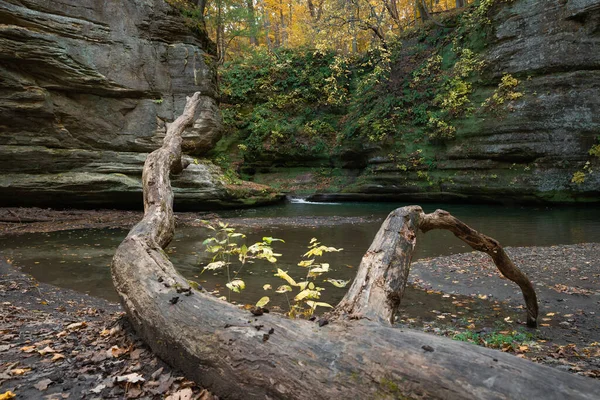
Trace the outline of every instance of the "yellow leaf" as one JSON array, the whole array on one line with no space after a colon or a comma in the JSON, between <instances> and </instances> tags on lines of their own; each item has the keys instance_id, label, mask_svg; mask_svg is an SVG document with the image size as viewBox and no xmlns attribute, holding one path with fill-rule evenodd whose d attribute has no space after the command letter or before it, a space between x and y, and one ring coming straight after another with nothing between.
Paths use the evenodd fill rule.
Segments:
<instances>
[{"instance_id":1,"label":"yellow leaf","mask_svg":"<svg viewBox=\"0 0 600 400\"><path fill-rule=\"evenodd\" d=\"M277 270L277 274L274 275L278 277L279 277L285 280L292 286L297 286L297 283L284 271L278 268Z\"/></svg>"},{"instance_id":2,"label":"yellow leaf","mask_svg":"<svg viewBox=\"0 0 600 400\"><path fill-rule=\"evenodd\" d=\"M308 300L310 301L306 301L306 304L313 309L314 309L318 306L333 308L333 306L327 303L321 302L316 302L312 301Z\"/></svg>"},{"instance_id":3,"label":"yellow leaf","mask_svg":"<svg viewBox=\"0 0 600 400\"><path fill-rule=\"evenodd\" d=\"M234 280L226 284L226 287L233 291L239 294L241 290L245 289L245 283L243 280L239 279L234 279Z\"/></svg>"},{"instance_id":4,"label":"yellow leaf","mask_svg":"<svg viewBox=\"0 0 600 400\"><path fill-rule=\"evenodd\" d=\"M265 284L264 286L263 284L263 290L271 290L272 288L273 287L269 284Z\"/></svg>"},{"instance_id":5,"label":"yellow leaf","mask_svg":"<svg viewBox=\"0 0 600 400\"><path fill-rule=\"evenodd\" d=\"M20 369L14 369L10 370L10 374L16 376L20 376L26 373L27 372L31 371L31 368L24 368Z\"/></svg>"},{"instance_id":6,"label":"yellow leaf","mask_svg":"<svg viewBox=\"0 0 600 400\"><path fill-rule=\"evenodd\" d=\"M35 346L24 346L26 347L22 347L21 350L22 351L26 353L30 353L34 351L35 351Z\"/></svg>"},{"instance_id":7,"label":"yellow leaf","mask_svg":"<svg viewBox=\"0 0 600 400\"><path fill-rule=\"evenodd\" d=\"M4 392L6 393L0 394L0 400L8 400L16 397L16 396L13 392L9 391Z\"/></svg>"},{"instance_id":8,"label":"yellow leaf","mask_svg":"<svg viewBox=\"0 0 600 400\"><path fill-rule=\"evenodd\" d=\"M216 270L221 268L227 264L223 261L215 261L217 262L212 262L205 266L204 269L205 270Z\"/></svg>"},{"instance_id":9,"label":"yellow leaf","mask_svg":"<svg viewBox=\"0 0 600 400\"><path fill-rule=\"evenodd\" d=\"M57 353L52 357L51 361L55 362L59 360L65 359L65 356L63 354Z\"/></svg>"},{"instance_id":10,"label":"yellow leaf","mask_svg":"<svg viewBox=\"0 0 600 400\"><path fill-rule=\"evenodd\" d=\"M276 292L279 293L291 292L292 290L292 288L288 285L282 285L277 288Z\"/></svg>"},{"instance_id":11,"label":"yellow leaf","mask_svg":"<svg viewBox=\"0 0 600 400\"><path fill-rule=\"evenodd\" d=\"M84 320L83 322L73 323L67 326L66 329L77 329L82 328L87 326L86 322Z\"/></svg>"},{"instance_id":12,"label":"yellow leaf","mask_svg":"<svg viewBox=\"0 0 600 400\"><path fill-rule=\"evenodd\" d=\"M114 345L107 351L108 355L108 356L112 356L113 358L117 358L126 353L127 353L127 349L123 348L119 348L118 346Z\"/></svg>"},{"instance_id":13,"label":"yellow leaf","mask_svg":"<svg viewBox=\"0 0 600 400\"><path fill-rule=\"evenodd\" d=\"M307 267L313 264L314 260L315 259L310 259L312 260L305 260L298 263L298 266L305 267Z\"/></svg>"},{"instance_id":14,"label":"yellow leaf","mask_svg":"<svg viewBox=\"0 0 600 400\"><path fill-rule=\"evenodd\" d=\"M328 282L339 288L342 288L346 286L350 281L351 280L345 280L347 281L335 279L329 278L325 281Z\"/></svg>"},{"instance_id":15,"label":"yellow leaf","mask_svg":"<svg viewBox=\"0 0 600 400\"><path fill-rule=\"evenodd\" d=\"M56 351L50 347L48 346L47 345L44 349L40 350L38 350L38 353L43 356L44 355L50 353L55 353Z\"/></svg>"},{"instance_id":16,"label":"yellow leaf","mask_svg":"<svg viewBox=\"0 0 600 400\"><path fill-rule=\"evenodd\" d=\"M270 300L268 296L264 296L256 303L256 307L263 307L267 304L268 304Z\"/></svg>"},{"instance_id":17,"label":"yellow leaf","mask_svg":"<svg viewBox=\"0 0 600 400\"><path fill-rule=\"evenodd\" d=\"M326 267L318 267L312 268L309 272L309 276L311 277L315 277L327 272L328 272L328 266ZM326 265L328 264L323 264Z\"/></svg>"},{"instance_id":18,"label":"yellow leaf","mask_svg":"<svg viewBox=\"0 0 600 400\"><path fill-rule=\"evenodd\" d=\"M305 289L296 295L294 299L296 301L300 301L306 298L309 299L318 299L320 296L320 291L316 290Z\"/></svg>"},{"instance_id":19,"label":"yellow leaf","mask_svg":"<svg viewBox=\"0 0 600 400\"><path fill-rule=\"evenodd\" d=\"M551 313L547 313L546 316L551 317L549 316L553 316L556 314L553 312L549 312Z\"/></svg>"}]
</instances>

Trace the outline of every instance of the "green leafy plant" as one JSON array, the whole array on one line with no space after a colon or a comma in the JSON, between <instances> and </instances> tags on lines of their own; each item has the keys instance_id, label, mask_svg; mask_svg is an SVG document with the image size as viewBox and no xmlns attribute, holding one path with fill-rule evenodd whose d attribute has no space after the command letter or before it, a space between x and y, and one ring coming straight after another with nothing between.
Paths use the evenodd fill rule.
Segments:
<instances>
[{"instance_id":1,"label":"green leafy plant","mask_svg":"<svg viewBox=\"0 0 600 400\"><path fill-rule=\"evenodd\" d=\"M276 263L281 254L274 252L272 245L275 241L284 243L283 240L271 237L263 237L261 241L248 246L238 243L238 239L244 239L246 236L228 225L221 222L214 224L207 221L202 221L203 225L214 232L213 236L208 237L203 243L206 247L205 251L214 255L210 263L203 267L203 271L212 271L225 270L227 278L226 286L229 291L229 295L223 299L230 300L231 292L239 293L246 288L246 284L239 276L246 264L252 263L256 260L264 260L270 263ZM298 265L308 270L304 281L297 282L285 271L279 268L275 275L288 283L280 286L275 291L276 293L285 294L289 308L288 313L289 317L311 316L317 307L332 307L330 304L318 301L324 288L318 286L316 279L329 271L330 264L322 262L316 262L317 257L321 257L325 253L343 251L336 248L323 245L314 238L312 238L307 250ZM340 288L345 287L350 281L328 278L323 281ZM270 302L269 296L264 296L255 303L255 307L263 307ZM287 293L295 290L299 291L293 298L293 305ZM270 284L265 284L262 289L267 290L272 289ZM239 266L233 269L234 262Z\"/></svg>"},{"instance_id":2,"label":"green leafy plant","mask_svg":"<svg viewBox=\"0 0 600 400\"><path fill-rule=\"evenodd\" d=\"M519 80L515 78L510 74L504 74L497 88L494 92L491 97L487 98L482 104L482 108L494 111L498 111L499 107L506 103L516 100L522 97L524 93L515 90L519 83Z\"/></svg>"},{"instance_id":3,"label":"green leafy plant","mask_svg":"<svg viewBox=\"0 0 600 400\"><path fill-rule=\"evenodd\" d=\"M432 115L427 122L427 126L429 129L428 135L430 139L441 139L439 140L453 139L455 136L456 128L445 121Z\"/></svg>"},{"instance_id":4,"label":"green leafy plant","mask_svg":"<svg viewBox=\"0 0 600 400\"><path fill-rule=\"evenodd\" d=\"M573 175L571 182L576 184L579 185L583 184L584 183L586 179L586 175L584 171L576 171Z\"/></svg>"},{"instance_id":5,"label":"green leafy plant","mask_svg":"<svg viewBox=\"0 0 600 400\"><path fill-rule=\"evenodd\" d=\"M321 256L325 253L343 251L339 248L329 247L321 244L316 238L312 238L308 247L308 251L302 256L303 260L298 263L299 266L307 269L307 273L304 281L297 282L285 271L278 269L275 275L276 276L286 281L287 285L282 285L277 288L275 292L285 294L287 299L289 308L288 315L291 317L303 316L308 317L312 315L317 307L325 307L332 308L330 304L318 301L324 288L317 286L316 279L329 271L330 266L328 263L316 262L316 258ZM328 282L337 287L345 287L350 281L337 280L329 278L324 281ZM298 292L293 299L294 303L292 305L286 292L292 292L294 288L298 288Z\"/></svg>"},{"instance_id":6,"label":"green leafy plant","mask_svg":"<svg viewBox=\"0 0 600 400\"><path fill-rule=\"evenodd\" d=\"M486 347L503 349L507 350L512 347L533 341L534 337L531 333L519 330L504 330L500 331L495 331L487 333L478 333L471 331L467 331L455 334L452 338L455 340L474 343Z\"/></svg>"},{"instance_id":7,"label":"green leafy plant","mask_svg":"<svg viewBox=\"0 0 600 400\"><path fill-rule=\"evenodd\" d=\"M203 272L208 270L213 271L224 269L226 270L227 280L226 286L229 290L228 301L230 298L231 291L238 293L245 289L246 285L244 281L238 277L246 264L251 263L256 259L260 259L265 260L271 263L275 263L282 254L275 253L271 245L275 241L283 242L283 240L270 237L263 237L261 242L255 243L248 247L244 244L240 245L236 239L246 238L244 234L237 232L227 224L220 222L214 225L207 221L202 221L205 227L215 232L214 235L203 241L207 252L214 254L211 262L203 267ZM233 257L238 258L239 264L239 268L235 270L231 269Z\"/></svg>"}]
</instances>

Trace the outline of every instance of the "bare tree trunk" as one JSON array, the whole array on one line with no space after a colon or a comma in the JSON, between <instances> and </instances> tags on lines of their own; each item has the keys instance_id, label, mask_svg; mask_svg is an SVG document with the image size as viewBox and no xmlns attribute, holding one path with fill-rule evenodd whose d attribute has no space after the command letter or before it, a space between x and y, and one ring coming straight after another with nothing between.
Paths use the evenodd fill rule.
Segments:
<instances>
[{"instance_id":1,"label":"bare tree trunk","mask_svg":"<svg viewBox=\"0 0 600 400\"><path fill-rule=\"evenodd\" d=\"M258 41L256 35L256 20L255 13L254 4L253 0L246 0L246 3L248 15L248 23L250 32L249 39L251 45L256 46L258 45Z\"/></svg>"},{"instance_id":2,"label":"bare tree trunk","mask_svg":"<svg viewBox=\"0 0 600 400\"><path fill-rule=\"evenodd\" d=\"M415 0L415 6L414 4L415 14L415 21L421 20L421 22L426 22L424 21L428 20L429 16L423 2L423 0Z\"/></svg>"},{"instance_id":3,"label":"bare tree trunk","mask_svg":"<svg viewBox=\"0 0 600 400\"><path fill-rule=\"evenodd\" d=\"M334 312L336 316L343 315L352 319L361 318L383 321L393 324L395 314L400 304L407 281L418 229L425 232L435 229L448 229L474 249L487 253L491 257L502 274L520 287L525 300L527 313L527 326L537 327L538 305L534 287L526 275L513 263L499 243L495 240L474 230L444 210L438 210L430 214L424 214L420 206L411 206L397 209L388 216L362 260L353 284Z\"/></svg>"},{"instance_id":4,"label":"bare tree trunk","mask_svg":"<svg viewBox=\"0 0 600 400\"><path fill-rule=\"evenodd\" d=\"M385 8L386 8L390 17L399 28L400 25L400 17L397 4L397 0L383 0Z\"/></svg>"},{"instance_id":5,"label":"bare tree trunk","mask_svg":"<svg viewBox=\"0 0 600 400\"><path fill-rule=\"evenodd\" d=\"M207 2L207 0L197 0L197 2L196 4L200 12L200 16L201 15L204 17L205 10Z\"/></svg>"},{"instance_id":6,"label":"bare tree trunk","mask_svg":"<svg viewBox=\"0 0 600 400\"><path fill-rule=\"evenodd\" d=\"M190 125L201 94L196 92L188 101L182 115L170 125L162 147L148 155L143 171L144 217L130 232L117 249L111 268L114 284L134 328L156 354L223 399L371 399L375 398L490 399L538 398L551 399L595 399L600 391L600 382L546 367L497 351L390 325L400 300L408 272L417 229L448 228L478 246L480 237L442 212L426 215L419 206L403 207L390 214L364 258L351 291L334 311L336 318L324 326L305 320L292 320L269 314L257 318L247 311L190 287L187 281L176 272L164 250L174 236L173 197L169 175L181 171L181 132Z\"/></svg>"},{"instance_id":7,"label":"bare tree trunk","mask_svg":"<svg viewBox=\"0 0 600 400\"><path fill-rule=\"evenodd\" d=\"M281 0L279 2L279 7L280 21L279 26L280 24L280 29L281 45L284 46L286 45L287 36L286 31L286 25L283 10L283 1Z\"/></svg>"},{"instance_id":8,"label":"bare tree trunk","mask_svg":"<svg viewBox=\"0 0 600 400\"><path fill-rule=\"evenodd\" d=\"M430 10L432 9L432 3L430 2L429 10L425 2L425 0L417 0L418 3L417 6L423 22L431 20L435 25L442 27L447 27L441 23L434 18L432 16L429 11Z\"/></svg>"},{"instance_id":9,"label":"bare tree trunk","mask_svg":"<svg viewBox=\"0 0 600 400\"><path fill-rule=\"evenodd\" d=\"M316 16L316 14L314 4L312 1L313 0L307 0L307 7L310 15L313 20L315 20Z\"/></svg>"},{"instance_id":10,"label":"bare tree trunk","mask_svg":"<svg viewBox=\"0 0 600 400\"><path fill-rule=\"evenodd\" d=\"M269 12L266 8L266 4L263 0L263 14L264 20L265 40L267 47L268 50L272 50L273 46L270 37L270 28L271 28Z\"/></svg>"},{"instance_id":11,"label":"bare tree trunk","mask_svg":"<svg viewBox=\"0 0 600 400\"><path fill-rule=\"evenodd\" d=\"M220 65L224 62L225 54L225 33L224 26L223 13L222 0L217 0L217 24L216 28L217 60Z\"/></svg>"},{"instance_id":12,"label":"bare tree trunk","mask_svg":"<svg viewBox=\"0 0 600 400\"><path fill-rule=\"evenodd\" d=\"M422 211L421 207L412 206L398 209L389 214L363 258L359 267L356 278L345 296L332 313L336 316L345 316L351 319L365 318L371 320L393 324L407 281L412 255L416 242L416 232L419 226L419 221Z\"/></svg>"},{"instance_id":13,"label":"bare tree trunk","mask_svg":"<svg viewBox=\"0 0 600 400\"><path fill-rule=\"evenodd\" d=\"M465 0L456 0L456 8L460 8L465 7Z\"/></svg>"}]
</instances>

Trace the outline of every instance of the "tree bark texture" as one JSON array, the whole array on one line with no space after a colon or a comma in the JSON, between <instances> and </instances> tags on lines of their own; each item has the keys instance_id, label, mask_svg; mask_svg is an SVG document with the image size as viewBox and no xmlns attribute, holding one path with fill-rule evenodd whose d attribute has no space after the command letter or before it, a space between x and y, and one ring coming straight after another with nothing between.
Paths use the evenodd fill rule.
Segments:
<instances>
[{"instance_id":1,"label":"tree bark texture","mask_svg":"<svg viewBox=\"0 0 600 400\"><path fill-rule=\"evenodd\" d=\"M345 316L351 319L365 319L393 324L407 281L413 252L416 242L416 233L419 227L419 221L422 211L421 207L411 206L397 209L391 212L382 225L362 260L353 283L345 296L333 312L332 316Z\"/></svg>"},{"instance_id":2,"label":"tree bark texture","mask_svg":"<svg viewBox=\"0 0 600 400\"><path fill-rule=\"evenodd\" d=\"M383 226L370 250L372 261L364 261L352 289L358 294L347 296L337 310L339 315L351 314L367 318L338 318L324 326L305 320L293 320L270 314L255 317L247 311L205 293L190 288L187 281L177 273L164 251L174 234L172 206L173 196L168 175L181 169L181 133L191 122L200 94L196 93L189 101L182 116L169 126L163 146L148 156L143 173L145 215L118 247L112 263L113 280L122 303L135 329L156 354L222 399L388 399L398 398L457 399L506 399L527 398L562 399L594 399L600 391L600 383L543 366L497 351L390 325L396 302L387 299L387 290L405 285L416 230L424 219L420 207L408 207L394 211ZM400 266L400 273L377 262ZM389 275L393 283L385 281Z\"/></svg>"}]
</instances>

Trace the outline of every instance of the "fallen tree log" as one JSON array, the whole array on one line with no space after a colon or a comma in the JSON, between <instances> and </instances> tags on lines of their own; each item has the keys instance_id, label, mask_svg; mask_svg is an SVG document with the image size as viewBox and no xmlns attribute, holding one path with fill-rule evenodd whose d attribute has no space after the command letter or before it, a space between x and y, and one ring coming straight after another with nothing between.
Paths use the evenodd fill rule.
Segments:
<instances>
[{"instance_id":1,"label":"fallen tree log","mask_svg":"<svg viewBox=\"0 0 600 400\"><path fill-rule=\"evenodd\" d=\"M270 314L257 317L231 304L190 288L188 282L176 272L164 250L174 235L173 197L168 174L181 170L181 133L190 122L201 94L197 93L189 99L182 115L169 127L162 147L148 156L143 173L145 215L118 247L112 263L113 280L122 303L136 331L162 359L182 370L191 379L224 399L345 399L400 398L487 399L540 398L549 399L593 399L600 393L600 383L543 366L497 351L389 325L400 300L394 292L390 299L381 287L403 290L418 227L432 228L419 206L405 207L391 213L377 236L383 239L370 267L363 263L351 291L335 310L333 322L324 326L305 320L293 320ZM373 276L373 268L390 272ZM348 304L361 304L360 309Z\"/></svg>"}]
</instances>

